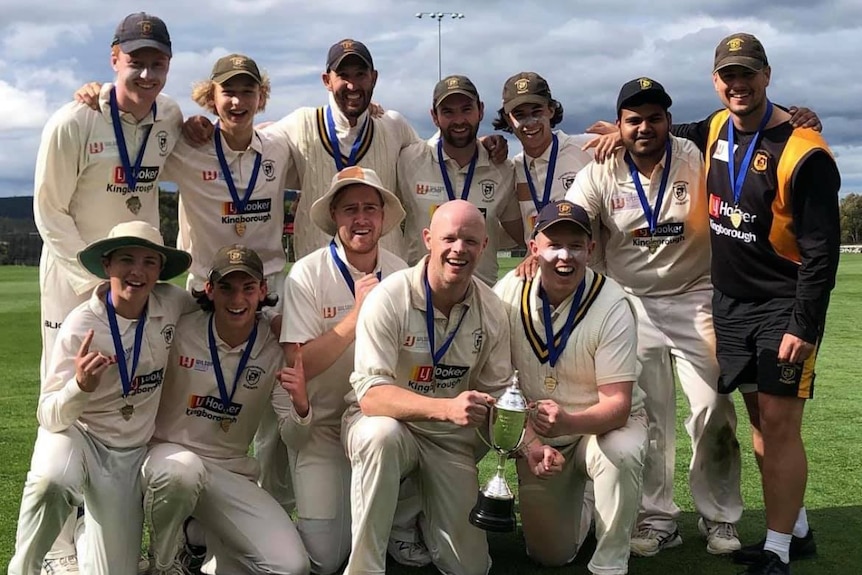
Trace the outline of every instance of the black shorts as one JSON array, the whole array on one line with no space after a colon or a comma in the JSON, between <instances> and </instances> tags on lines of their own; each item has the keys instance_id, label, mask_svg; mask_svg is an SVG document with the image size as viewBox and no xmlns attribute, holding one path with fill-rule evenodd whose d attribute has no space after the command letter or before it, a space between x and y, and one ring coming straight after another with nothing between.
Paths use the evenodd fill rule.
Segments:
<instances>
[{"instance_id":1,"label":"black shorts","mask_svg":"<svg viewBox=\"0 0 862 575\"><path fill-rule=\"evenodd\" d=\"M779 362L777 356L781 341L787 330L795 300L791 298L778 298L762 301L740 300L726 295L715 289L713 295L713 318L717 348L717 357L720 369L718 388L719 393L730 393L739 387L754 383L757 391L772 395L796 397L809 399L813 397L815 375L814 366L820 337L815 344L815 350L806 361L795 364Z\"/></svg>"}]
</instances>

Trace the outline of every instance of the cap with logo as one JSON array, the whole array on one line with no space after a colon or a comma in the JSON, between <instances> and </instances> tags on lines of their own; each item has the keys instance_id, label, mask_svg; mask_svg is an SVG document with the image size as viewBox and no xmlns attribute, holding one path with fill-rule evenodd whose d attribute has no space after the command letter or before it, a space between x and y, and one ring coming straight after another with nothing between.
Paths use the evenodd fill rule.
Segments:
<instances>
[{"instance_id":1,"label":"cap with logo","mask_svg":"<svg viewBox=\"0 0 862 575\"><path fill-rule=\"evenodd\" d=\"M736 65L745 67L758 72L769 64L763 44L754 36L746 33L736 33L721 40L715 49L714 72L726 67Z\"/></svg>"},{"instance_id":2,"label":"cap with logo","mask_svg":"<svg viewBox=\"0 0 862 575\"><path fill-rule=\"evenodd\" d=\"M475 101L479 100L478 92L475 86L471 80L465 76L461 75L453 75L442 79L435 86L433 94L433 106L435 109L449 96L455 94L463 94Z\"/></svg>"},{"instance_id":3,"label":"cap with logo","mask_svg":"<svg viewBox=\"0 0 862 575\"><path fill-rule=\"evenodd\" d=\"M352 39L344 39L332 45L328 52L326 64L326 71L337 70L344 59L350 56L355 56L361 59L369 69L374 69L373 60L369 50L363 43Z\"/></svg>"},{"instance_id":4,"label":"cap with logo","mask_svg":"<svg viewBox=\"0 0 862 575\"><path fill-rule=\"evenodd\" d=\"M160 18L143 12L127 15L117 27L112 41L111 46L118 45L123 52L128 54L143 48L154 48L172 57L171 41L166 24Z\"/></svg>"},{"instance_id":5,"label":"cap with logo","mask_svg":"<svg viewBox=\"0 0 862 575\"><path fill-rule=\"evenodd\" d=\"M657 104L666 110L672 105L672 100L660 83L647 77L642 77L630 81L624 84L620 91L617 102L617 110L618 114L623 108L634 107L646 104Z\"/></svg>"},{"instance_id":6,"label":"cap with logo","mask_svg":"<svg viewBox=\"0 0 862 575\"><path fill-rule=\"evenodd\" d=\"M540 233L552 226L562 222L570 222L577 226L590 237L592 237L592 230L589 217L583 207L566 200L558 200L545 205L539 213L532 234L534 238Z\"/></svg>"},{"instance_id":7,"label":"cap with logo","mask_svg":"<svg viewBox=\"0 0 862 575\"><path fill-rule=\"evenodd\" d=\"M502 95L504 112L508 114L519 105L527 103L546 105L553 99L547 81L537 73L531 72L522 72L512 76L505 82Z\"/></svg>"},{"instance_id":8,"label":"cap with logo","mask_svg":"<svg viewBox=\"0 0 862 575\"><path fill-rule=\"evenodd\" d=\"M211 80L217 84L221 84L238 75L246 75L253 79L256 83L260 84L262 80L261 74L257 65L253 59L241 54L231 54L218 59L212 70L211 76Z\"/></svg>"},{"instance_id":9,"label":"cap with logo","mask_svg":"<svg viewBox=\"0 0 862 575\"><path fill-rule=\"evenodd\" d=\"M221 247L214 257L212 266L208 276L209 281L213 283L233 272L239 271L245 273L259 281L264 279L264 267L261 259L255 251L241 244L234 244Z\"/></svg>"},{"instance_id":10,"label":"cap with logo","mask_svg":"<svg viewBox=\"0 0 862 575\"><path fill-rule=\"evenodd\" d=\"M384 235L399 225L406 214L397 196L384 187L379 177L374 170L357 166L351 166L335 174L331 181L330 187L326 194L313 203L310 210L310 215L313 222L328 235L333 235L337 234L337 228L330 214L330 206L337 193L346 186L353 184L363 184L373 187L381 194L384 206L384 216L381 233Z\"/></svg>"}]
</instances>

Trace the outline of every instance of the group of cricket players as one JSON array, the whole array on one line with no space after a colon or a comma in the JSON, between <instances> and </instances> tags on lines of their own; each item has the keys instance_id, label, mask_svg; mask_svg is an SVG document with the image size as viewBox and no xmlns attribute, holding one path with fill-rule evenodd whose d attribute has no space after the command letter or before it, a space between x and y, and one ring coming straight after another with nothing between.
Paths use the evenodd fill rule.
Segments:
<instances>
[{"instance_id":1,"label":"group of cricket players","mask_svg":"<svg viewBox=\"0 0 862 575\"><path fill-rule=\"evenodd\" d=\"M209 115L184 119L176 102L162 94L173 51L165 21L141 11L122 19L110 44L114 82L84 86L44 127L36 165L34 211L44 245L40 265L42 352L37 438L23 490L11 575L76 573L108 575L208 573L383 574L389 560L455 575L485 575L493 568L486 533L467 520L479 489L477 466L493 407L518 372L529 413L522 447L515 453L521 530L529 559L542 567L571 563L588 536L596 538L588 569L594 575L626 574L630 556L649 557L682 544L674 499L676 375L691 411L684 422L693 446L689 482L707 553L730 556L751 575L787 574L790 562L817 552L803 503L807 468L800 432L804 403L813 396L814 366L838 261L838 170L812 111L782 108L765 97L772 70L759 39L741 32L720 40L711 75L722 108L699 123L672 124L671 97L657 80L641 77L621 85L615 122L597 122L591 135L556 131L564 112L542 75L523 71L506 80L492 127L513 134L523 149L511 161L502 135L477 136L486 110L474 84L463 74L442 78L429 99L437 135L424 141L399 113L371 104L378 73L367 46L349 38L331 45L322 79L329 98L326 106L302 108L263 128L254 124L271 95L270 80L251 57L235 53L216 60L209 78L193 86L192 97ZM743 547L734 526L742 516L740 453L732 390L743 392L763 486L767 527L765 540ZM177 248L166 246L159 231L158 182L173 181L179 189ZM301 190L295 220L296 262L287 274L282 239L285 189ZM497 249L523 245L528 255L516 269L498 278ZM167 281L188 271L185 290Z\"/></svg>"}]
</instances>

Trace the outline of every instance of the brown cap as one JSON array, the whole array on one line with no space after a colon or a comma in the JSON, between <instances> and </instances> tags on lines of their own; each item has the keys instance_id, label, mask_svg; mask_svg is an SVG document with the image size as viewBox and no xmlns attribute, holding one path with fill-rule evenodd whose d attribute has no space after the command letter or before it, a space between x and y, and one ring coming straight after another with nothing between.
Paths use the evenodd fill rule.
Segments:
<instances>
[{"instance_id":1,"label":"brown cap","mask_svg":"<svg viewBox=\"0 0 862 575\"><path fill-rule=\"evenodd\" d=\"M433 107L436 109L445 98L453 94L462 94L467 96L475 101L479 100L478 92L475 86L471 80L465 76L461 75L453 75L442 79L436 85L433 94Z\"/></svg>"},{"instance_id":2,"label":"brown cap","mask_svg":"<svg viewBox=\"0 0 862 575\"><path fill-rule=\"evenodd\" d=\"M620 91L617 102L617 110L618 114L622 108L634 107L649 103L657 104L666 110L672 105L672 100L660 83L647 77L642 77L630 81L623 85Z\"/></svg>"},{"instance_id":3,"label":"brown cap","mask_svg":"<svg viewBox=\"0 0 862 575\"><path fill-rule=\"evenodd\" d=\"M212 70L211 76L211 80L217 84L221 84L234 77L240 75L246 75L252 78L259 85L262 81L261 75L258 67L254 60L242 54L230 54L219 59L215 64Z\"/></svg>"},{"instance_id":4,"label":"brown cap","mask_svg":"<svg viewBox=\"0 0 862 575\"><path fill-rule=\"evenodd\" d=\"M532 72L521 72L511 77L505 82L502 95L504 112L508 114L515 108L520 105L526 103L533 103L542 105L546 105L553 99L547 82L543 77L536 73Z\"/></svg>"},{"instance_id":5,"label":"brown cap","mask_svg":"<svg viewBox=\"0 0 862 575\"><path fill-rule=\"evenodd\" d=\"M214 256L213 263L208 278L212 284L231 273L236 271L240 271L245 273L259 281L263 280L264 276L263 269L263 264L258 254L253 250L243 245L237 244L222 247Z\"/></svg>"},{"instance_id":6,"label":"brown cap","mask_svg":"<svg viewBox=\"0 0 862 575\"><path fill-rule=\"evenodd\" d=\"M540 233L544 231L548 228L560 222L572 222L590 237L592 237L592 231L589 217L584 208L566 200L560 200L546 204L539 213L537 219L532 235L534 238Z\"/></svg>"},{"instance_id":7,"label":"brown cap","mask_svg":"<svg viewBox=\"0 0 862 575\"><path fill-rule=\"evenodd\" d=\"M358 41L351 39L344 39L332 45L328 52L326 64L326 71L337 70L343 60L347 57L353 55L357 56L366 64L369 69L374 69L373 62L370 52L364 44Z\"/></svg>"},{"instance_id":8,"label":"brown cap","mask_svg":"<svg viewBox=\"0 0 862 575\"><path fill-rule=\"evenodd\" d=\"M721 40L715 49L714 72L726 67L736 65L745 67L758 72L769 64L763 44L754 36L746 33L736 33Z\"/></svg>"},{"instance_id":9,"label":"brown cap","mask_svg":"<svg viewBox=\"0 0 862 575\"><path fill-rule=\"evenodd\" d=\"M123 52L128 54L143 48L154 48L172 57L171 41L166 24L160 18L143 12L127 15L117 27L112 41L111 46L118 45Z\"/></svg>"}]
</instances>

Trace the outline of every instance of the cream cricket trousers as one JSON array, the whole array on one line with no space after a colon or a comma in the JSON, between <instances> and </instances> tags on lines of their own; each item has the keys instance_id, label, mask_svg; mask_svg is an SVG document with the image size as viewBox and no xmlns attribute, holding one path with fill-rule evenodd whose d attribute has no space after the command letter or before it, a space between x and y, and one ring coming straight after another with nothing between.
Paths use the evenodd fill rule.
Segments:
<instances>
[{"instance_id":1,"label":"cream cricket trousers","mask_svg":"<svg viewBox=\"0 0 862 575\"><path fill-rule=\"evenodd\" d=\"M39 427L29 472L25 482L19 516L15 553L9 565L9 575L36 575L40 573L42 561L75 506L85 503L85 528L83 554L79 559L81 573L89 575L136 575L141 544L142 518L140 470L146 451L145 447L121 449L107 447L77 426L73 426L59 433L51 433Z\"/></svg>"},{"instance_id":2,"label":"cream cricket trousers","mask_svg":"<svg viewBox=\"0 0 862 575\"><path fill-rule=\"evenodd\" d=\"M640 410L630 416L626 425L599 436L584 436L575 443L557 448L566 459L561 473L546 479L538 479L528 468L528 463L522 458L517 460L521 520L528 555L543 566L564 566L574 559L584 538L581 516L586 481L591 478L594 489L594 511L597 545L588 567L591 573L599 575L625 575L628 571L631 532L637 518L641 495L642 471L646 455L648 421L644 411Z\"/></svg>"},{"instance_id":3,"label":"cream cricket trousers","mask_svg":"<svg viewBox=\"0 0 862 575\"><path fill-rule=\"evenodd\" d=\"M345 420L343 435L352 469L351 489L352 533L351 553L345 575L379 575L385 573L386 550L398 501L401 479L415 470L424 514L423 535L434 565L445 575L487 575L491 565L485 532L469 524L469 514L474 504L479 486L475 455L475 430L466 428L452 433L424 434L395 419L380 416L370 417L358 413Z\"/></svg>"},{"instance_id":4,"label":"cream cricket trousers","mask_svg":"<svg viewBox=\"0 0 862 575\"><path fill-rule=\"evenodd\" d=\"M206 532L208 556L203 571L210 573L264 573L290 575L304 575L309 573L309 562L301 540L289 517L270 495L247 477L224 469L213 463L202 459L182 446L166 443L151 446L142 467L145 515L150 526L151 544L156 570L169 567L177 552L178 540L184 521L191 516L198 520Z\"/></svg>"},{"instance_id":5,"label":"cream cricket trousers","mask_svg":"<svg viewBox=\"0 0 862 575\"><path fill-rule=\"evenodd\" d=\"M697 290L668 297L630 297L637 314L638 324L638 355L642 368L638 382L645 395L645 407L649 420L649 447L644 471L642 504L638 524L667 532L675 532L680 511L673 500L676 442L676 388L674 380L674 367L690 408L685 426L691 439L693 453L689 468L689 482L695 507L701 516L710 521L736 523L742 516L742 501L740 491L741 465L739 445L736 438L736 415L731 396L717 393L718 367L712 318L712 290Z\"/></svg>"}]
</instances>

